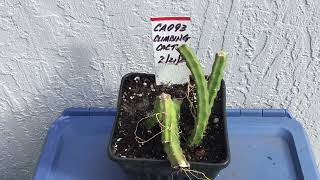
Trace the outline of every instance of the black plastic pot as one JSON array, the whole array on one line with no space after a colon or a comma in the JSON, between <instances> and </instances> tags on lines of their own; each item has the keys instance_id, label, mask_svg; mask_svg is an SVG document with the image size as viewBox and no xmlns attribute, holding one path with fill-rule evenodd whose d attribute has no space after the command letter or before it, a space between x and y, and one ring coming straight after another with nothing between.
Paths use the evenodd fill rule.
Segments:
<instances>
[{"instance_id":1,"label":"black plastic pot","mask_svg":"<svg viewBox=\"0 0 320 180\"><path fill-rule=\"evenodd\" d=\"M146 179L154 179L171 178L173 174L175 179L182 179L186 176L182 173L171 173L176 170L173 170L170 166L169 160L160 160L144 158L135 158L119 157L113 153L112 141L114 137L115 130L118 123L119 117L119 111L118 111L111 134L110 141L108 148L108 154L111 160L116 162L127 172L141 178ZM226 157L223 162L215 163L200 162L190 161L191 169L203 172L209 177L213 178L217 175L220 170L224 168L229 164L230 160L230 155L228 138L227 131L226 115L225 106L226 102L225 97L225 84L223 80L222 81L220 91L221 99L221 103L215 103L215 106L219 106L218 109L223 112L220 112L224 127L224 135L223 135L225 143L225 153ZM118 105L118 109L121 107L122 103L123 90L124 82L126 82L126 78L131 78L134 76L155 76L150 74L136 73L131 73L126 75L122 78L121 85L119 92ZM213 109L216 108L218 107L213 107Z\"/></svg>"}]
</instances>

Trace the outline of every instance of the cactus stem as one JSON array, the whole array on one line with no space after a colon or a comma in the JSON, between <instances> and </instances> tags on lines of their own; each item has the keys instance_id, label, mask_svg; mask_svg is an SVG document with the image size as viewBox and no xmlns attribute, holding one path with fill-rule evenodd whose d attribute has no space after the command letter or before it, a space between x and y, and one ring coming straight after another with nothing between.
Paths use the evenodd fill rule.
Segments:
<instances>
[{"instance_id":1,"label":"cactus stem","mask_svg":"<svg viewBox=\"0 0 320 180\"><path fill-rule=\"evenodd\" d=\"M185 59L187 67L189 68L194 79L197 91L197 117L195 120L195 126L192 131L191 135L188 140L188 145L192 147L193 146L198 146L201 142L204 136L207 126L209 118L211 114L211 110L214 104L215 99L220 88L222 77L223 79L223 72L225 67L226 61L226 53L222 51L216 54L214 63L212 68L212 72L209 77L209 80L207 81L202 70L200 63L196 55L188 46L184 44L177 49L181 56Z\"/></svg>"}]
</instances>

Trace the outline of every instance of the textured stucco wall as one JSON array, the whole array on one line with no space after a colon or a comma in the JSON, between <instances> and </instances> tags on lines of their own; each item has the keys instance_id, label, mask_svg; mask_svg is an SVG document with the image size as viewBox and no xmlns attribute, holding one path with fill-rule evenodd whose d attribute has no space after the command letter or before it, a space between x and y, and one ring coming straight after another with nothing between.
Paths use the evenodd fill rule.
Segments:
<instances>
[{"instance_id":1,"label":"textured stucco wall","mask_svg":"<svg viewBox=\"0 0 320 180\"><path fill-rule=\"evenodd\" d=\"M226 75L227 91L227 102L229 107L266 108L288 108L306 129L311 140L318 164L320 160L320 97L320 1L302 0L231 0L225 1L195 0L191 1L165 0L152 1L148 0L127 1L119 0L71 0L66 2L62 0L0 0L0 180L16 180L31 179L48 126L61 112L65 107L84 106L115 107L120 77L129 72L153 72L153 57L149 17L160 15L192 15L193 37L191 44L201 58L207 70L215 52L222 48L228 51L230 59Z\"/></svg>"}]
</instances>

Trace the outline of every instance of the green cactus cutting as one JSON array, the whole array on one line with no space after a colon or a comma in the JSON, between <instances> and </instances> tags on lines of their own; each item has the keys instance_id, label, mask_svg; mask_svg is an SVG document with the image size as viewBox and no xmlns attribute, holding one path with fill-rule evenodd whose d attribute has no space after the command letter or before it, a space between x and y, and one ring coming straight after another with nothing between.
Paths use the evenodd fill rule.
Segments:
<instances>
[{"instance_id":1,"label":"green cactus cutting","mask_svg":"<svg viewBox=\"0 0 320 180\"><path fill-rule=\"evenodd\" d=\"M154 105L154 109L152 115L146 120L144 124L145 124L146 128L149 130L156 126L158 124L158 120L164 119L162 118L163 114L161 113L160 112L160 107L159 98L157 97Z\"/></svg>"},{"instance_id":2,"label":"green cactus cutting","mask_svg":"<svg viewBox=\"0 0 320 180\"><path fill-rule=\"evenodd\" d=\"M184 155L181 146L180 148L179 125L180 113L181 101L175 100L177 99L172 100L170 94L163 93L157 97L154 107L154 111L156 114L155 118L153 117L148 119L145 123L147 128L151 128L155 126L155 122L160 124L162 132L162 144L164 145L164 149L167 155L167 157L170 162L172 167L177 169L184 168L189 168L190 166Z\"/></svg>"},{"instance_id":3,"label":"green cactus cutting","mask_svg":"<svg viewBox=\"0 0 320 180\"><path fill-rule=\"evenodd\" d=\"M190 167L190 166L184 155L181 146L180 148L179 126L179 115L181 103L180 101L174 100L171 99L171 95L164 93L163 93L157 98L160 100L156 102L160 104L159 105L155 105L160 107L160 112L163 112L164 115L162 117L161 122L163 122L161 126L162 126L163 131L162 136L162 142L164 146L164 149L170 162L172 167L175 168L186 168Z\"/></svg>"},{"instance_id":4,"label":"green cactus cutting","mask_svg":"<svg viewBox=\"0 0 320 180\"><path fill-rule=\"evenodd\" d=\"M208 122L208 117L210 113L209 104L209 96L207 88L207 82L201 66L199 61L197 57L192 51L190 48L185 45L180 46L178 50L182 57L186 60L186 64L188 68L189 68L194 79L197 90L197 118L195 122L195 128L193 129L191 137L188 140L188 144L191 146L198 145L200 142L204 134L204 132Z\"/></svg>"},{"instance_id":5,"label":"green cactus cutting","mask_svg":"<svg viewBox=\"0 0 320 180\"><path fill-rule=\"evenodd\" d=\"M226 64L227 55L225 52L221 51L216 54L214 64L213 64L211 73L209 77L208 83L209 101L209 107L212 107L214 104L214 102L221 85L221 80L223 79L223 75Z\"/></svg>"},{"instance_id":6,"label":"green cactus cutting","mask_svg":"<svg viewBox=\"0 0 320 180\"><path fill-rule=\"evenodd\" d=\"M197 93L197 115L195 120L195 124L190 137L189 137L187 142L190 147L198 146L201 142L204 136L208 123L209 118L211 114L211 110L214 104L218 92L220 88L227 57L226 53L222 51L216 54L214 63L212 67L212 71L209 76L209 80L207 81L199 61L197 57L187 45L182 45L177 49L180 54L185 60L187 66L191 72L195 82ZM180 146L179 127L181 100L171 99L171 95L164 93L157 97L154 106L153 115L145 121L145 125L147 129L151 129L158 124L160 125L162 132L162 144L164 145L164 149L170 162L172 167L180 169L183 168L189 168L190 166Z\"/></svg>"},{"instance_id":7,"label":"green cactus cutting","mask_svg":"<svg viewBox=\"0 0 320 180\"><path fill-rule=\"evenodd\" d=\"M226 57L226 53L222 52L217 53L215 57L215 61L212 68L212 72L209 78L209 82L206 81L205 77L203 72L199 61L197 57L193 51L188 46L184 44L177 49L180 54L185 60L188 67L195 81L196 86L197 90L197 118L195 121L195 126L192 131L191 136L188 140L188 145L192 147L193 146L198 146L201 142L203 138L208 122L211 112L212 107L216 98L218 90L220 89L221 81L223 77L223 73L225 66Z\"/></svg>"}]
</instances>

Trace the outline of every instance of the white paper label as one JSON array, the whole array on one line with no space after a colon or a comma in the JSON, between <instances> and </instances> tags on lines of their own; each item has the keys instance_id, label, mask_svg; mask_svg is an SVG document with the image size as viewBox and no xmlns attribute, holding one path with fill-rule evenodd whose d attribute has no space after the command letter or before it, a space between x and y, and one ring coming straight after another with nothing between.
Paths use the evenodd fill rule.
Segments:
<instances>
[{"instance_id":1,"label":"white paper label","mask_svg":"<svg viewBox=\"0 0 320 180\"><path fill-rule=\"evenodd\" d=\"M185 62L182 58L179 53L176 49L182 44L187 44L190 40L190 23L191 17L151 17L152 27L152 38L153 44L155 65L156 81L157 85L164 84L183 84L188 82L189 80L190 71L187 67Z\"/></svg>"}]
</instances>

